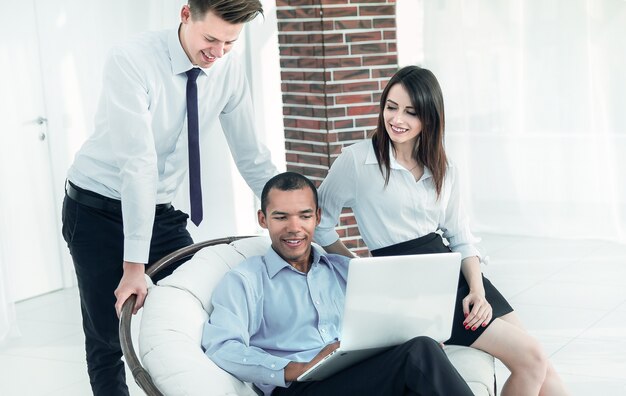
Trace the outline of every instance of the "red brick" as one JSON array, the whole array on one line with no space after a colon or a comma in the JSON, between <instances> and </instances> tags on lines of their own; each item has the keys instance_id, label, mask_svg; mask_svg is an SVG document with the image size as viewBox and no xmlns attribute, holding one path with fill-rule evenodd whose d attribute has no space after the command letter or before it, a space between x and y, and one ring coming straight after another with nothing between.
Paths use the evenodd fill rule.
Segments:
<instances>
[{"instance_id":1,"label":"red brick","mask_svg":"<svg viewBox=\"0 0 626 396\"><path fill-rule=\"evenodd\" d=\"M395 5L374 5L370 6L359 6L359 16L395 16Z\"/></svg>"},{"instance_id":2,"label":"red brick","mask_svg":"<svg viewBox=\"0 0 626 396\"><path fill-rule=\"evenodd\" d=\"M393 18L378 18L373 20L373 27L376 28L395 28L396 26L395 17Z\"/></svg>"},{"instance_id":3,"label":"red brick","mask_svg":"<svg viewBox=\"0 0 626 396\"><path fill-rule=\"evenodd\" d=\"M353 68L362 66L362 61L361 57L347 57L343 58L326 58L325 63L325 68L341 68L348 67Z\"/></svg>"},{"instance_id":4,"label":"red brick","mask_svg":"<svg viewBox=\"0 0 626 396\"><path fill-rule=\"evenodd\" d=\"M350 2L347 0L321 0L321 4L323 5L334 4L332 5L339 4L347 4Z\"/></svg>"},{"instance_id":5,"label":"red brick","mask_svg":"<svg viewBox=\"0 0 626 396\"><path fill-rule=\"evenodd\" d=\"M350 116L375 114L377 115L379 110L379 106L377 105L365 105L361 106L356 106L347 108L347 115Z\"/></svg>"},{"instance_id":6,"label":"red brick","mask_svg":"<svg viewBox=\"0 0 626 396\"><path fill-rule=\"evenodd\" d=\"M297 116L307 116L312 117L314 116L312 108L304 106L285 106L284 104L283 109L283 115L286 116L294 115Z\"/></svg>"},{"instance_id":7,"label":"red brick","mask_svg":"<svg viewBox=\"0 0 626 396\"><path fill-rule=\"evenodd\" d=\"M345 120L337 120L332 122L332 128L333 130L342 129L346 129L351 128L355 125L352 119L347 119Z\"/></svg>"},{"instance_id":8,"label":"red brick","mask_svg":"<svg viewBox=\"0 0 626 396\"><path fill-rule=\"evenodd\" d=\"M396 30L389 30L383 32L383 39L386 40L396 40L397 37Z\"/></svg>"},{"instance_id":9,"label":"red brick","mask_svg":"<svg viewBox=\"0 0 626 396\"><path fill-rule=\"evenodd\" d=\"M285 149L289 151L293 151L309 153L315 153L326 154L327 149L327 145L315 145L310 143L302 142L297 142L285 141Z\"/></svg>"},{"instance_id":10,"label":"red brick","mask_svg":"<svg viewBox=\"0 0 626 396\"><path fill-rule=\"evenodd\" d=\"M360 236L360 232L359 231L358 226L356 227L348 227L346 228L347 234L347 236Z\"/></svg>"},{"instance_id":11,"label":"red brick","mask_svg":"<svg viewBox=\"0 0 626 396\"><path fill-rule=\"evenodd\" d=\"M358 16L358 7L324 7L322 11L323 12L322 17L326 19L330 19L340 17L349 17L354 16L354 17Z\"/></svg>"},{"instance_id":12,"label":"red brick","mask_svg":"<svg viewBox=\"0 0 626 396\"><path fill-rule=\"evenodd\" d=\"M287 19L292 19L305 18L309 19L316 18L320 18L320 8L319 7L315 8L281 8L277 9L277 19L280 21Z\"/></svg>"},{"instance_id":13,"label":"red brick","mask_svg":"<svg viewBox=\"0 0 626 396\"><path fill-rule=\"evenodd\" d=\"M287 139L298 140L302 141L303 140L317 142L326 142L327 137L327 133L322 133L304 132L300 130L296 130L287 128L285 128L285 138Z\"/></svg>"},{"instance_id":14,"label":"red brick","mask_svg":"<svg viewBox=\"0 0 626 396\"><path fill-rule=\"evenodd\" d=\"M321 56L324 54L322 45L281 45L279 48L280 56L294 56L298 57L317 56Z\"/></svg>"},{"instance_id":15,"label":"red brick","mask_svg":"<svg viewBox=\"0 0 626 396\"><path fill-rule=\"evenodd\" d=\"M350 132L342 132L337 135L338 141L360 140L365 139L366 135L365 131L352 131Z\"/></svg>"},{"instance_id":16,"label":"red brick","mask_svg":"<svg viewBox=\"0 0 626 396\"><path fill-rule=\"evenodd\" d=\"M387 44L388 52L393 53L397 52L397 44L394 42L392 42Z\"/></svg>"},{"instance_id":17,"label":"red brick","mask_svg":"<svg viewBox=\"0 0 626 396\"><path fill-rule=\"evenodd\" d=\"M378 120L378 116L374 116L376 117L360 118L355 120L355 123L356 127L370 127L375 128L377 125Z\"/></svg>"},{"instance_id":18,"label":"red brick","mask_svg":"<svg viewBox=\"0 0 626 396\"><path fill-rule=\"evenodd\" d=\"M372 28L372 20L341 20L334 22L334 30L342 30L363 29L368 29Z\"/></svg>"},{"instance_id":19,"label":"red brick","mask_svg":"<svg viewBox=\"0 0 626 396\"><path fill-rule=\"evenodd\" d=\"M326 156L309 155L305 154L299 154L295 155L296 159L289 159L294 157L293 154L290 158L290 153L287 153L287 161L291 162L295 162L301 164L320 165L325 166L329 166L328 162L328 157Z\"/></svg>"},{"instance_id":20,"label":"red brick","mask_svg":"<svg viewBox=\"0 0 626 396\"><path fill-rule=\"evenodd\" d=\"M362 69L353 69L351 70L340 70L332 72L333 74L333 81L349 80L356 79L366 79L370 78L370 71Z\"/></svg>"},{"instance_id":21,"label":"red brick","mask_svg":"<svg viewBox=\"0 0 626 396\"><path fill-rule=\"evenodd\" d=\"M293 169L290 169L288 165L288 170L298 172L302 174L307 177L312 178L316 177L321 179L326 177L327 173L328 173L328 169L315 168L309 167L301 167ZM296 170L300 168L300 171Z\"/></svg>"},{"instance_id":22,"label":"red brick","mask_svg":"<svg viewBox=\"0 0 626 396\"><path fill-rule=\"evenodd\" d=\"M327 130L327 125L325 121L316 120L312 119L297 119L296 121L296 125L295 127L303 129L311 129L323 131Z\"/></svg>"},{"instance_id":23,"label":"red brick","mask_svg":"<svg viewBox=\"0 0 626 396\"><path fill-rule=\"evenodd\" d=\"M326 81L330 79L330 72L319 72L317 71L313 72L309 71L305 71L304 73L303 71L303 79L306 81Z\"/></svg>"},{"instance_id":24,"label":"red brick","mask_svg":"<svg viewBox=\"0 0 626 396\"><path fill-rule=\"evenodd\" d=\"M305 34L279 34L278 37L279 44L306 44L313 43L313 44L322 42L322 34L316 33L309 33Z\"/></svg>"},{"instance_id":25,"label":"red brick","mask_svg":"<svg viewBox=\"0 0 626 396\"><path fill-rule=\"evenodd\" d=\"M280 22L279 20L278 24L278 28L279 32L300 32L304 31L304 24L301 22Z\"/></svg>"},{"instance_id":26,"label":"red brick","mask_svg":"<svg viewBox=\"0 0 626 396\"><path fill-rule=\"evenodd\" d=\"M372 71L372 78L389 78L398 70L397 67L392 67L394 68L374 69Z\"/></svg>"},{"instance_id":27,"label":"red brick","mask_svg":"<svg viewBox=\"0 0 626 396\"><path fill-rule=\"evenodd\" d=\"M361 93L363 94L340 95L335 97L335 101L337 105L344 104L367 103L371 103L372 99L372 95L369 93Z\"/></svg>"},{"instance_id":28,"label":"red brick","mask_svg":"<svg viewBox=\"0 0 626 396\"><path fill-rule=\"evenodd\" d=\"M352 216L340 216L339 223L339 225L343 226L354 225L356 224L356 219Z\"/></svg>"},{"instance_id":29,"label":"red brick","mask_svg":"<svg viewBox=\"0 0 626 396\"><path fill-rule=\"evenodd\" d=\"M281 80L284 81L302 81L304 80L304 76L303 72L299 71L281 71Z\"/></svg>"},{"instance_id":30,"label":"red brick","mask_svg":"<svg viewBox=\"0 0 626 396\"><path fill-rule=\"evenodd\" d=\"M305 92L316 93L324 93L325 89L324 84L318 82L309 84L305 83L282 83L281 86L282 91L286 93L288 92L301 93Z\"/></svg>"},{"instance_id":31,"label":"red brick","mask_svg":"<svg viewBox=\"0 0 626 396\"><path fill-rule=\"evenodd\" d=\"M374 41L381 41L382 37L381 31L369 31L371 32L366 32L350 33L346 34L346 42L351 42Z\"/></svg>"},{"instance_id":32,"label":"red brick","mask_svg":"<svg viewBox=\"0 0 626 396\"><path fill-rule=\"evenodd\" d=\"M387 53L387 49L388 47L386 43L380 42L378 43L356 44L350 44L350 52L352 55L367 54L383 54Z\"/></svg>"},{"instance_id":33,"label":"red brick","mask_svg":"<svg viewBox=\"0 0 626 396\"><path fill-rule=\"evenodd\" d=\"M296 59L298 68L317 69L324 69L325 65L324 64L324 58L322 57L311 57L307 58L298 58Z\"/></svg>"},{"instance_id":34,"label":"red brick","mask_svg":"<svg viewBox=\"0 0 626 396\"><path fill-rule=\"evenodd\" d=\"M363 56L363 66L369 66L392 65L397 65L397 56L393 55L383 55L379 56Z\"/></svg>"},{"instance_id":35,"label":"red brick","mask_svg":"<svg viewBox=\"0 0 626 396\"><path fill-rule=\"evenodd\" d=\"M361 81L363 82L349 83L342 83L342 92L349 92L353 93L356 92L371 91L376 91L380 88L378 82L374 81Z\"/></svg>"},{"instance_id":36,"label":"red brick","mask_svg":"<svg viewBox=\"0 0 626 396\"><path fill-rule=\"evenodd\" d=\"M335 33L327 33L323 35L323 42L326 44L333 43L331 44L344 43L344 36L343 34ZM316 38L318 43L322 41L322 36ZM313 40L310 42L314 42Z\"/></svg>"},{"instance_id":37,"label":"red brick","mask_svg":"<svg viewBox=\"0 0 626 396\"><path fill-rule=\"evenodd\" d=\"M346 108L344 107L330 107L326 109L328 117L331 118L345 117L347 115L346 112Z\"/></svg>"},{"instance_id":38,"label":"red brick","mask_svg":"<svg viewBox=\"0 0 626 396\"><path fill-rule=\"evenodd\" d=\"M326 45L324 49L324 55L326 56L330 56L349 55L350 51L349 46L344 44L340 45Z\"/></svg>"}]
</instances>

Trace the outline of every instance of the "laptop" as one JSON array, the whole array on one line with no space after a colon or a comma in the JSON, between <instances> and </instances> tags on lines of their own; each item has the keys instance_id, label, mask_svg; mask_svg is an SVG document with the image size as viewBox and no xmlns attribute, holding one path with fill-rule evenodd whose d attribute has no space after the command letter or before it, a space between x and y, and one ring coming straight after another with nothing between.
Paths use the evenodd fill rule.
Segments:
<instances>
[{"instance_id":1,"label":"laptop","mask_svg":"<svg viewBox=\"0 0 626 396\"><path fill-rule=\"evenodd\" d=\"M340 347L297 378L298 382L322 380L342 370L394 346L399 345L417 336L428 336L440 342L447 340L451 334L457 288L460 271L461 257L459 253L432 254L357 258L350 260L347 282L344 312L342 319Z\"/></svg>"}]
</instances>

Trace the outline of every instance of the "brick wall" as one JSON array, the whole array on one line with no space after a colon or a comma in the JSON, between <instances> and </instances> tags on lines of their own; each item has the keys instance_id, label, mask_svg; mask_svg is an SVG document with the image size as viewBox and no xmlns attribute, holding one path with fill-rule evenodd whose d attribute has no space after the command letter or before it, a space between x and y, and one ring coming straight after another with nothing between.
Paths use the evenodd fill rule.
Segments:
<instances>
[{"instance_id":1,"label":"brick wall","mask_svg":"<svg viewBox=\"0 0 626 396\"><path fill-rule=\"evenodd\" d=\"M287 169L305 174L319 185L327 173L330 166L343 147L368 137L376 123L380 94L386 82L397 69L395 0L276 0L277 8ZM344 210L337 229L345 244L358 254L363 255L367 253L350 210Z\"/></svg>"}]
</instances>

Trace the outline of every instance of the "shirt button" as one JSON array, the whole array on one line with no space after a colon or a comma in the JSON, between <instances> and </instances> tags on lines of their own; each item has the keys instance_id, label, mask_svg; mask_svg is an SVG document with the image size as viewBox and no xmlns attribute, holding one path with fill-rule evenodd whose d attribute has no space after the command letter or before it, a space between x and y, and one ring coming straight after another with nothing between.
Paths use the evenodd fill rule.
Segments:
<instances>
[{"instance_id":1,"label":"shirt button","mask_svg":"<svg viewBox=\"0 0 626 396\"><path fill-rule=\"evenodd\" d=\"M245 358L244 357L243 362L247 362L247 358Z\"/></svg>"},{"instance_id":2,"label":"shirt button","mask_svg":"<svg viewBox=\"0 0 626 396\"><path fill-rule=\"evenodd\" d=\"M271 368L275 368L275 364L271 364Z\"/></svg>"},{"instance_id":3,"label":"shirt button","mask_svg":"<svg viewBox=\"0 0 626 396\"><path fill-rule=\"evenodd\" d=\"M273 378L275 377L275 374L270 374L270 377Z\"/></svg>"},{"instance_id":4,"label":"shirt button","mask_svg":"<svg viewBox=\"0 0 626 396\"><path fill-rule=\"evenodd\" d=\"M324 333L326 333L326 329L322 329L320 330Z\"/></svg>"},{"instance_id":5,"label":"shirt button","mask_svg":"<svg viewBox=\"0 0 626 396\"><path fill-rule=\"evenodd\" d=\"M316 301L315 304L318 305L321 303L318 301Z\"/></svg>"}]
</instances>

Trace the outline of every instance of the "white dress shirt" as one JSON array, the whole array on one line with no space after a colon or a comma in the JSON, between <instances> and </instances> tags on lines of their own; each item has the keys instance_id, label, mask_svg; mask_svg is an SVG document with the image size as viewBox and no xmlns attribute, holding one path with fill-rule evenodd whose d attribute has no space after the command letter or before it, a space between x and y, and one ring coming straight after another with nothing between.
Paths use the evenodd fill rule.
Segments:
<instances>
[{"instance_id":1,"label":"white dress shirt","mask_svg":"<svg viewBox=\"0 0 626 396\"><path fill-rule=\"evenodd\" d=\"M95 118L95 130L77 154L67 178L79 187L122 201L122 212L124 235L124 261L147 263L156 204L171 202L187 174L188 162L186 108L186 71L193 67L179 42L178 31L174 30L143 33L130 41L112 49L104 66L103 88ZM276 173L268 151L257 139L251 100L244 70L233 53L228 53L208 69L204 69L197 79L200 134L200 145L210 144L211 138L206 132L219 120L238 169L252 190L259 196L266 181ZM208 183L204 183L204 193L210 191Z\"/></svg>"},{"instance_id":2,"label":"white dress shirt","mask_svg":"<svg viewBox=\"0 0 626 396\"><path fill-rule=\"evenodd\" d=\"M416 183L414 175L396 161L391 148L390 166L391 170L389 182L386 187L371 143L369 139L343 149L342 153L333 164L328 174L319 189L319 198L322 211L322 220L315 233L315 239L321 246L327 246L335 242L339 237L334 227L337 223L343 206L352 208L362 237L370 250L374 250L410 240L441 230L450 243L451 250L460 252L463 258L471 256L481 256L473 244L479 241L470 231L469 222L462 204L455 166L449 165L444 181L441 195L438 200L430 169L425 168L423 176Z\"/></svg>"}]
</instances>

